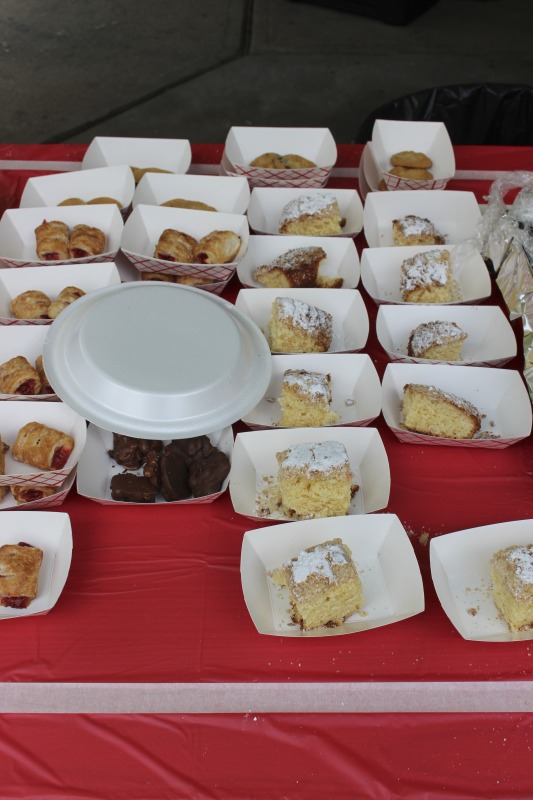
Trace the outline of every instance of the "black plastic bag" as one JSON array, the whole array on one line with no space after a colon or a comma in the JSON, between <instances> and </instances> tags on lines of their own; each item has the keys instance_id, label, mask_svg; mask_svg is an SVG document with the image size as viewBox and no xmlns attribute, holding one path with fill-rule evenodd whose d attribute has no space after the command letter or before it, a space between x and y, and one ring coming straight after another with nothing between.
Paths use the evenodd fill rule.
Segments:
<instances>
[{"instance_id":1,"label":"black plastic bag","mask_svg":"<svg viewBox=\"0 0 533 800\"><path fill-rule=\"evenodd\" d=\"M533 87L502 84L474 84L445 86L427 89L398 98L375 109L365 120L357 133L356 142L365 143L372 139L372 128L376 119L423 121L439 121L445 124L453 144L533 145Z\"/></svg>"}]
</instances>

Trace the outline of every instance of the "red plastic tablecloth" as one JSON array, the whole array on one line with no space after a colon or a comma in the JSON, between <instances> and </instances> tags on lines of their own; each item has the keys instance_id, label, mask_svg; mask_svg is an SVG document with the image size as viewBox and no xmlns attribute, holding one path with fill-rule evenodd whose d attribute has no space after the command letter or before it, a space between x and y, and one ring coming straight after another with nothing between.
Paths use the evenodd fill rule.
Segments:
<instances>
[{"instance_id":1,"label":"red plastic tablecloth","mask_svg":"<svg viewBox=\"0 0 533 800\"><path fill-rule=\"evenodd\" d=\"M371 682L530 681L533 668L533 641L507 645L463 641L442 611L429 575L428 538L456 530L533 516L533 451L530 438L504 450L474 450L401 444L380 418L375 422L385 444L391 468L391 495L387 511L397 514L408 531L422 570L426 600L425 613L400 623L349 636L303 639L259 636L249 618L240 589L239 560L243 531L262 526L235 514L227 493L211 505L109 508L71 494L60 510L70 513L74 539L72 567L63 594L51 614L3 623L0 656L0 683L153 683L219 685L318 682L326 693L331 683ZM0 753L14 758L0 797L142 798L177 797L293 798L308 797L532 797L530 717L510 714L278 714L247 715L3 715ZM533 148L456 147L457 177L448 188L473 190L481 201L498 170L533 169ZM0 170L3 160L80 161L85 145L0 146ZM0 171L0 208L16 206L27 177L41 173L38 168ZM340 146L337 167L346 172L331 179L334 186L358 186L352 170L358 166L361 146ZM387 360L375 337L376 307L362 290L372 324L367 348L381 377ZM193 146L193 164L217 164L223 148L218 145ZM496 287L487 303L504 305ZM233 300L239 287L236 278L225 295ZM519 356L507 368L521 369Z\"/></svg>"}]
</instances>

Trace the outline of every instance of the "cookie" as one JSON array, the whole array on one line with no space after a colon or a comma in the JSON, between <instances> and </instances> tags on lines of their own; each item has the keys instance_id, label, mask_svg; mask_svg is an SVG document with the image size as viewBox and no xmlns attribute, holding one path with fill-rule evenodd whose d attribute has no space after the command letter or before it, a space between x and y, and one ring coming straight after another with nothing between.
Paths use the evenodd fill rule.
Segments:
<instances>
[{"instance_id":1,"label":"cookie","mask_svg":"<svg viewBox=\"0 0 533 800\"><path fill-rule=\"evenodd\" d=\"M281 162L285 169L297 169L317 167L315 163L305 158L305 157L294 154L289 154L281 157Z\"/></svg>"},{"instance_id":2,"label":"cookie","mask_svg":"<svg viewBox=\"0 0 533 800\"><path fill-rule=\"evenodd\" d=\"M390 174L394 175L401 178L420 180L432 180L433 177L431 172L425 169L419 168L409 168L401 166L397 166L389 170Z\"/></svg>"},{"instance_id":3,"label":"cookie","mask_svg":"<svg viewBox=\"0 0 533 800\"><path fill-rule=\"evenodd\" d=\"M381 179L378 186L378 190L381 191L388 191L388 188L386 183L384 179Z\"/></svg>"},{"instance_id":4,"label":"cookie","mask_svg":"<svg viewBox=\"0 0 533 800\"><path fill-rule=\"evenodd\" d=\"M420 152L410 151L402 151L392 155L390 159L392 165L411 168L416 168L427 169L431 167L433 162L426 154Z\"/></svg>"},{"instance_id":5,"label":"cookie","mask_svg":"<svg viewBox=\"0 0 533 800\"><path fill-rule=\"evenodd\" d=\"M282 156L276 153L268 152L259 156L250 162L250 166L269 169L283 169L284 165L282 162Z\"/></svg>"}]
</instances>

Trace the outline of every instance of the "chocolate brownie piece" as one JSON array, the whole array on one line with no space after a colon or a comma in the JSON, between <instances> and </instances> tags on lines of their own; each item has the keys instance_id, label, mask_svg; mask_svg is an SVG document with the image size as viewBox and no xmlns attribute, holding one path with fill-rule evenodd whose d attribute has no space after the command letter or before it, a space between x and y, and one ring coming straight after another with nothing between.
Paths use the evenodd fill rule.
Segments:
<instances>
[{"instance_id":1,"label":"chocolate brownie piece","mask_svg":"<svg viewBox=\"0 0 533 800\"><path fill-rule=\"evenodd\" d=\"M214 447L206 457L197 457L190 466L189 479L189 483L194 497L204 496L218 492L230 469L230 462L226 454Z\"/></svg>"},{"instance_id":2,"label":"chocolate brownie piece","mask_svg":"<svg viewBox=\"0 0 533 800\"><path fill-rule=\"evenodd\" d=\"M174 449L169 444L163 451L160 458L161 482L161 491L165 500L170 501L182 500L190 497L191 493L189 482L189 470L185 459L182 453L178 450Z\"/></svg>"},{"instance_id":3,"label":"chocolate brownie piece","mask_svg":"<svg viewBox=\"0 0 533 800\"><path fill-rule=\"evenodd\" d=\"M162 448L162 442L158 440L138 439L134 437L113 433L113 449L108 451L110 456L119 464L127 469L135 470L142 466L146 459L147 454L152 451L159 452Z\"/></svg>"},{"instance_id":4,"label":"chocolate brownie piece","mask_svg":"<svg viewBox=\"0 0 533 800\"><path fill-rule=\"evenodd\" d=\"M111 480L111 495L114 500L129 502L144 503L155 503L156 493L156 489L152 483L148 478L129 473L122 473L113 476Z\"/></svg>"}]
</instances>

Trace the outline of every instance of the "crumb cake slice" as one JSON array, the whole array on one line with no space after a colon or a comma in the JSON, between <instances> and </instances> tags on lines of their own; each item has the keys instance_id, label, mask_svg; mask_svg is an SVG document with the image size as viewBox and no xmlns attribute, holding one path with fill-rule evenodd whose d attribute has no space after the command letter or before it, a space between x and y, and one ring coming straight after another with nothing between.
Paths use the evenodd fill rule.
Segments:
<instances>
[{"instance_id":1,"label":"crumb cake slice","mask_svg":"<svg viewBox=\"0 0 533 800\"><path fill-rule=\"evenodd\" d=\"M456 299L454 295L455 287L452 276L452 270L449 250L435 250L418 253L411 258L404 260L400 269L400 290L403 302L431 303L448 303Z\"/></svg>"},{"instance_id":2,"label":"crumb cake slice","mask_svg":"<svg viewBox=\"0 0 533 800\"><path fill-rule=\"evenodd\" d=\"M437 231L434 225L429 219L420 217L415 215L407 215L399 219L392 220L392 232L394 244L400 246L432 245L441 244L445 244L445 237Z\"/></svg>"},{"instance_id":3,"label":"crumb cake slice","mask_svg":"<svg viewBox=\"0 0 533 800\"><path fill-rule=\"evenodd\" d=\"M431 321L420 324L411 332L408 343L408 355L412 357L438 360L455 361L461 360L463 344L468 335L453 321Z\"/></svg>"},{"instance_id":4,"label":"crumb cake slice","mask_svg":"<svg viewBox=\"0 0 533 800\"><path fill-rule=\"evenodd\" d=\"M493 554L490 564L491 570L493 600L512 633L533 629L533 544L526 545L513 545L500 550Z\"/></svg>"},{"instance_id":5,"label":"crumb cake slice","mask_svg":"<svg viewBox=\"0 0 533 800\"><path fill-rule=\"evenodd\" d=\"M287 353L310 352L328 352L333 336L333 320L332 315L325 311L295 298L279 297L273 301L270 325L270 345L273 352Z\"/></svg>"},{"instance_id":6,"label":"crumb cake slice","mask_svg":"<svg viewBox=\"0 0 533 800\"><path fill-rule=\"evenodd\" d=\"M443 391L433 386L412 383L404 385L403 400L403 427L410 431L439 437L455 439L471 439L477 434L481 426L481 414L469 401L454 394Z\"/></svg>"},{"instance_id":7,"label":"crumb cake slice","mask_svg":"<svg viewBox=\"0 0 533 800\"><path fill-rule=\"evenodd\" d=\"M342 219L337 200L333 194L324 192L308 195L300 195L286 204L282 210L279 229L279 233L284 234L319 236L340 234L342 225Z\"/></svg>"},{"instance_id":8,"label":"crumb cake slice","mask_svg":"<svg viewBox=\"0 0 533 800\"><path fill-rule=\"evenodd\" d=\"M291 518L306 519L348 515L351 500L358 488L354 483L347 452L343 444L335 441L298 443L275 455L279 464L278 481L282 511Z\"/></svg>"},{"instance_id":9,"label":"crumb cake slice","mask_svg":"<svg viewBox=\"0 0 533 800\"><path fill-rule=\"evenodd\" d=\"M331 377L329 373L311 372L301 369L289 369L284 372L281 394L279 401L283 414L279 424L283 427L308 427L331 425L338 421L339 415L331 409L332 398L331 385Z\"/></svg>"},{"instance_id":10,"label":"crumb cake slice","mask_svg":"<svg viewBox=\"0 0 533 800\"><path fill-rule=\"evenodd\" d=\"M343 279L323 276L319 274L320 265L327 256L323 248L318 246L291 248L268 264L259 266L254 273L254 278L263 285L270 288L297 288L301 287L340 288L343 284Z\"/></svg>"},{"instance_id":11,"label":"crumb cake slice","mask_svg":"<svg viewBox=\"0 0 533 800\"><path fill-rule=\"evenodd\" d=\"M349 548L339 537L303 550L289 562L271 573L273 579L277 584L288 586L292 618L304 631L322 627L335 627L340 625L351 615L362 608L364 601L364 590Z\"/></svg>"}]
</instances>

